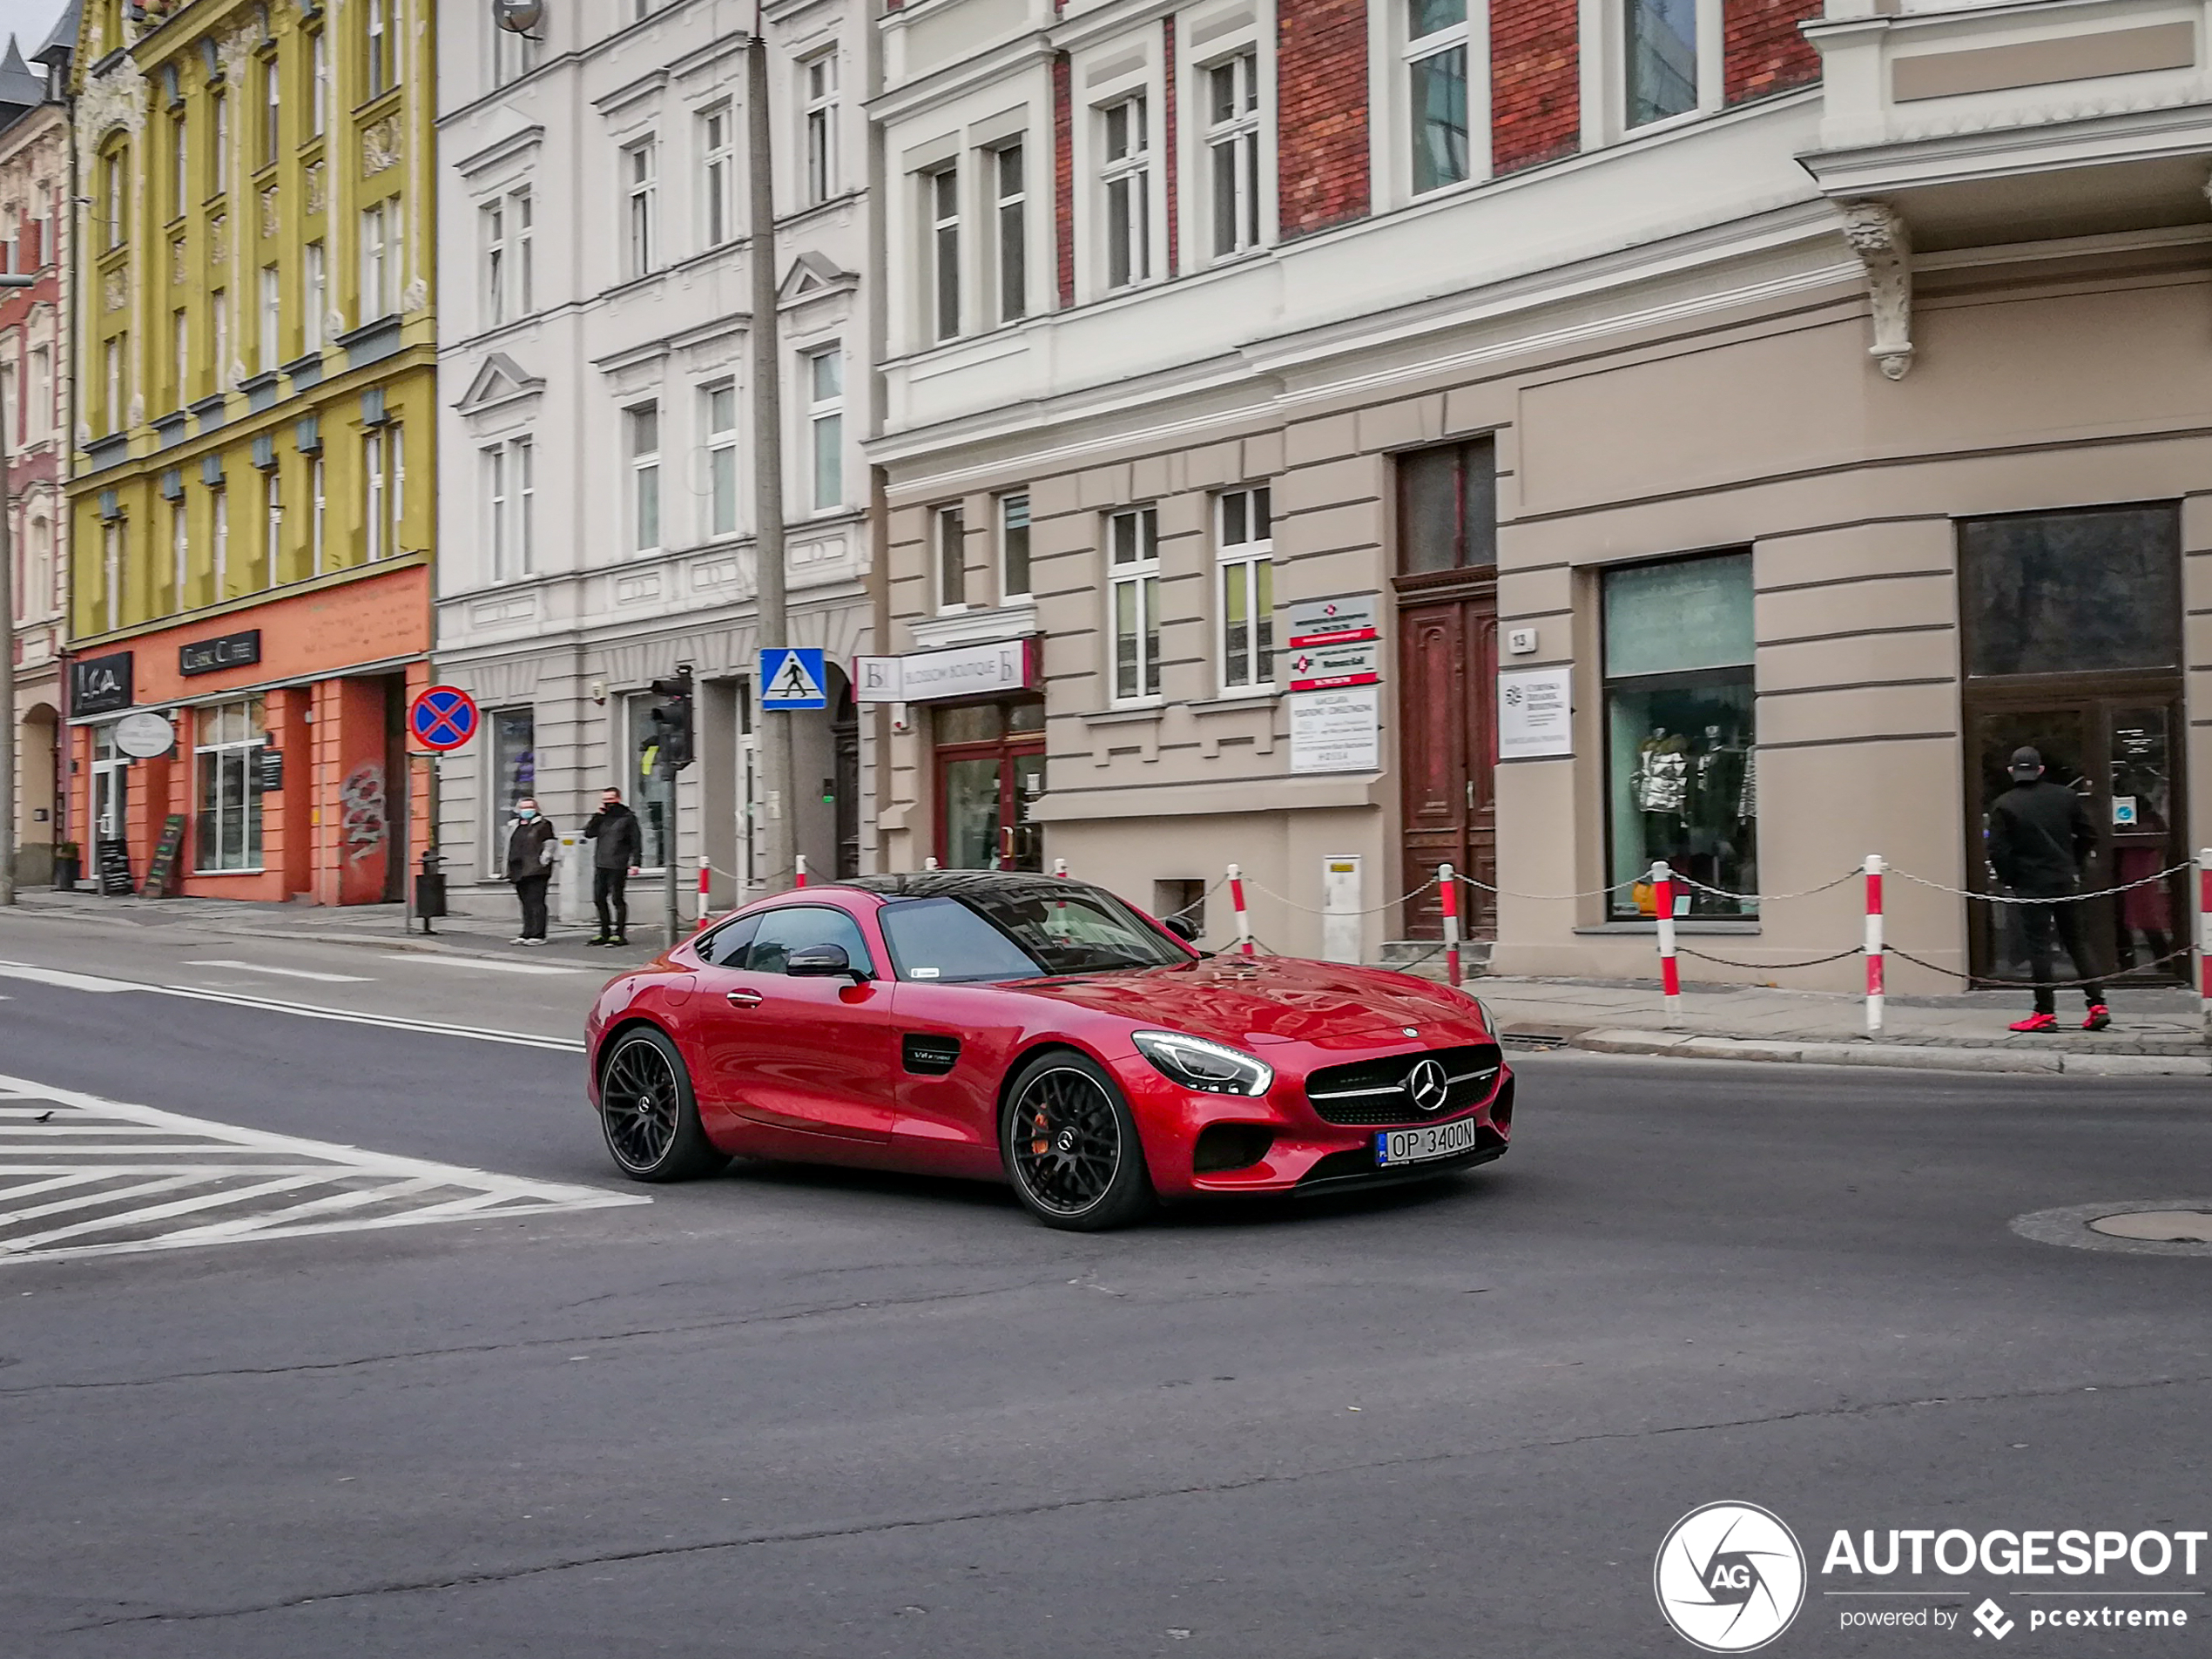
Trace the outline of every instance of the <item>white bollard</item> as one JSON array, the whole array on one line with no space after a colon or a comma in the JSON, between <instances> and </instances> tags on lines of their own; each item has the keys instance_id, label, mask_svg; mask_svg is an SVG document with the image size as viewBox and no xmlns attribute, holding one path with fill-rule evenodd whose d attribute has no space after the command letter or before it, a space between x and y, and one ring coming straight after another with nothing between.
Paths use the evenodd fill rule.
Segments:
<instances>
[{"instance_id":1,"label":"white bollard","mask_svg":"<svg viewBox=\"0 0 2212 1659\"><path fill-rule=\"evenodd\" d=\"M2200 849L2196 859L2199 880L2198 953L2201 1010L2207 1042L2212 1042L2212 847Z\"/></svg>"},{"instance_id":2,"label":"white bollard","mask_svg":"<svg viewBox=\"0 0 2212 1659\"><path fill-rule=\"evenodd\" d=\"M1248 957L1254 954L1253 942L1239 865L1231 863L1227 866L1227 876L1230 885L1238 948L1241 954Z\"/></svg>"}]
</instances>

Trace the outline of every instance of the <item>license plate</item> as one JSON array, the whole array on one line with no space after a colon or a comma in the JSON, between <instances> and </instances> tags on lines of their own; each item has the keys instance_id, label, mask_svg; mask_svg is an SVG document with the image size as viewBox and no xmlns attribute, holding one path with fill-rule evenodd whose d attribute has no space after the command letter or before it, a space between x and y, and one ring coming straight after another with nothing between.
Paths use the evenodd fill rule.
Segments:
<instances>
[{"instance_id":1,"label":"license plate","mask_svg":"<svg viewBox=\"0 0 2212 1659\"><path fill-rule=\"evenodd\" d=\"M1478 1140L1476 1118L1471 1116L1415 1128L1379 1131L1375 1137L1377 1167L1390 1167L1450 1157L1474 1150Z\"/></svg>"}]
</instances>

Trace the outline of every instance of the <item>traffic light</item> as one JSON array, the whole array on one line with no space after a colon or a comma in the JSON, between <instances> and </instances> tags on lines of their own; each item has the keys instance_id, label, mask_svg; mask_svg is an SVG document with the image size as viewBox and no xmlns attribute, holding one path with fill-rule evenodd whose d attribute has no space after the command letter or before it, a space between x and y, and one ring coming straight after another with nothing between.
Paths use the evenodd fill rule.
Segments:
<instances>
[{"instance_id":1,"label":"traffic light","mask_svg":"<svg viewBox=\"0 0 2212 1659\"><path fill-rule=\"evenodd\" d=\"M655 770L652 761L657 760L671 774L690 764L694 757L694 683L691 665L680 664L674 678L654 680L650 688L659 700L649 710L651 730L641 746L647 758L646 771Z\"/></svg>"}]
</instances>

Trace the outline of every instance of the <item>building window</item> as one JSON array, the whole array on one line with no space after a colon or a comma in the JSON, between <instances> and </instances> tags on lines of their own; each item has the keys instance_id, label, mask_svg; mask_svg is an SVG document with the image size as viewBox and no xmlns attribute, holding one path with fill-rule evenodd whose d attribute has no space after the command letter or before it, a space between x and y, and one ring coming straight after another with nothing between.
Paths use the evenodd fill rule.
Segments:
<instances>
[{"instance_id":1,"label":"building window","mask_svg":"<svg viewBox=\"0 0 2212 1659\"><path fill-rule=\"evenodd\" d=\"M1496 564L1496 467L1494 439L1485 439L1411 452L1399 457L1399 574L1419 576Z\"/></svg>"},{"instance_id":2,"label":"building window","mask_svg":"<svg viewBox=\"0 0 2212 1659\"><path fill-rule=\"evenodd\" d=\"M485 449L492 579L496 582L511 581L529 575L532 568L533 446L530 438L522 436Z\"/></svg>"},{"instance_id":3,"label":"building window","mask_svg":"<svg viewBox=\"0 0 2212 1659\"><path fill-rule=\"evenodd\" d=\"M1757 914L1757 900L1721 897L1706 887L1746 895L1757 892L1751 558L1747 552L1608 570L1602 576L1602 632L1611 877L1617 883L1638 883L1656 862L1705 886L1677 889L1675 905L1679 914L1736 916ZM1613 897L1613 914L1624 919L1651 913L1649 887L1623 887Z\"/></svg>"},{"instance_id":4,"label":"building window","mask_svg":"<svg viewBox=\"0 0 2212 1659\"><path fill-rule=\"evenodd\" d=\"M273 373L278 367L280 357L281 293L280 268L273 264L263 267L260 275L260 300L258 350L258 371L263 374Z\"/></svg>"},{"instance_id":5,"label":"building window","mask_svg":"<svg viewBox=\"0 0 2212 1659\"><path fill-rule=\"evenodd\" d=\"M806 199L809 206L827 200L836 191L836 125L838 80L837 58L833 51L809 60L803 66L805 94L804 133Z\"/></svg>"},{"instance_id":6,"label":"building window","mask_svg":"<svg viewBox=\"0 0 2212 1659\"><path fill-rule=\"evenodd\" d=\"M125 238L126 206L129 194L127 148L118 145L104 156L102 172L103 218L105 227L105 246L110 250L123 246Z\"/></svg>"},{"instance_id":7,"label":"building window","mask_svg":"<svg viewBox=\"0 0 2212 1659\"><path fill-rule=\"evenodd\" d=\"M1220 494L1217 504L1219 638L1222 685L1224 691L1260 691L1272 686L1273 622L1271 529L1268 486Z\"/></svg>"},{"instance_id":8,"label":"building window","mask_svg":"<svg viewBox=\"0 0 2212 1659\"><path fill-rule=\"evenodd\" d=\"M642 844L641 868L658 870L665 868L668 826L671 815L673 775L648 764L654 745L655 729L651 712L660 699L654 694L640 693L625 699L628 765L634 770L638 782L635 798Z\"/></svg>"},{"instance_id":9,"label":"building window","mask_svg":"<svg viewBox=\"0 0 2212 1659\"><path fill-rule=\"evenodd\" d=\"M512 314L518 317L531 315L534 310L534 197L528 189L509 192L507 233L510 241L514 303Z\"/></svg>"},{"instance_id":10,"label":"building window","mask_svg":"<svg viewBox=\"0 0 2212 1659\"><path fill-rule=\"evenodd\" d=\"M303 250L302 283L303 297L303 352L309 354L319 353L323 347L325 337L325 319L327 304L327 280L324 244L319 241L306 245Z\"/></svg>"},{"instance_id":11,"label":"building window","mask_svg":"<svg viewBox=\"0 0 2212 1659\"><path fill-rule=\"evenodd\" d=\"M995 267L997 315L1001 322L1012 322L1026 316L1026 174L1023 145L1015 142L992 152L991 166L995 192L993 232L995 239Z\"/></svg>"},{"instance_id":12,"label":"building window","mask_svg":"<svg viewBox=\"0 0 2212 1659\"><path fill-rule=\"evenodd\" d=\"M212 138L210 158L211 174L207 193L212 198L226 192L231 164L231 134L227 94L218 91L210 97Z\"/></svg>"},{"instance_id":13,"label":"building window","mask_svg":"<svg viewBox=\"0 0 2212 1659\"><path fill-rule=\"evenodd\" d=\"M706 388L704 396L708 456L708 511L707 533L710 538L735 535L738 526L738 418L734 384L727 382Z\"/></svg>"},{"instance_id":14,"label":"building window","mask_svg":"<svg viewBox=\"0 0 2212 1659\"><path fill-rule=\"evenodd\" d=\"M323 456L318 452L314 457L310 467L311 526L310 545L312 573L317 576L323 574L326 568L326 542L327 503L325 487L325 469Z\"/></svg>"},{"instance_id":15,"label":"building window","mask_svg":"<svg viewBox=\"0 0 2212 1659\"><path fill-rule=\"evenodd\" d=\"M189 314L187 309L179 307L172 314L172 365L174 379L174 401L179 408L191 401L189 339Z\"/></svg>"},{"instance_id":16,"label":"building window","mask_svg":"<svg viewBox=\"0 0 2212 1659\"><path fill-rule=\"evenodd\" d=\"M262 804L260 786L260 752L265 743L262 700L256 697L197 710L195 761L197 804L196 869L201 873L253 872L262 865Z\"/></svg>"},{"instance_id":17,"label":"building window","mask_svg":"<svg viewBox=\"0 0 2212 1659\"><path fill-rule=\"evenodd\" d=\"M105 613L104 630L111 632L122 626L122 566L123 526L120 519L108 521L103 527L103 595Z\"/></svg>"},{"instance_id":18,"label":"building window","mask_svg":"<svg viewBox=\"0 0 2212 1659\"><path fill-rule=\"evenodd\" d=\"M210 300L212 342L212 392L218 395L227 389L231 352L230 316L226 289L217 288L211 293Z\"/></svg>"},{"instance_id":19,"label":"building window","mask_svg":"<svg viewBox=\"0 0 2212 1659\"><path fill-rule=\"evenodd\" d=\"M957 167L948 167L924 176L924 189L930 224L930 314L933 340L942 341L956 337L961 326L959 179Z\"/></svg>"},{"instance_id":20,"label":"building window","mask_svg":"<svg viewBox=\"0 0 2212 1659\"><path fill-rule=\"evenodd\" d=\"M53 397L51 350L42 345L33 348L30 355L29 401L27 416L29 435L35 441L49 436L52 428Z\"/></svg>"},{"instance_id":21,"label":"building window","mask_svg":"<svg viewBox=\"0 0 2212 1659\"><path fill-rule=\"evenodd\" d=\"M704 246L718 247L732 239L734 222L734 172L733 124L728 105L709 111L699 118L703 168Z\"/></svg>"},{"instance_id":22,"label":"building window","mask_svg":"<svg viewBox=\"0 0 2212 1659\"><path fill-rule=\"evenodd\" d=\"M1110 290L1143 280L1149 274L1149 141L1145 98L1140 94L1110 105L1101 111L1103 135L1101 173L1105 213L1106 285Z\"/></svg>"},{"instance_id":23,"label":"building window","mask_svg":"<svg viewBox=\"0 0 2212 1659\"><path fill-rule=\"evenodd\" d=\"M190 205L188 127L185 112L179 111L171 117L172 169L170 181L170 216L172 219L183 216Z\"/></svg>"},{"instance_id":24,"label":"building window","mask_svg":"<svg viewBox=\"0 0 2212 1659\"><path fill-rule=\"evenodd\" d=\"M320 137L326 132L330 98L331 71L327 33L319 30L309 35L309 92L310 136Z\"/></svg>"},{"instance_id":25,"label":"building window","mask_svg":"<svg viewBox=\"0 0 2212 1659\"><path fill-rule=\"evenodd\" d=\"M1260 208L1258 57L1247 51L1205 70L1206 130L1212 253L1222 259L1258 246L1260 240Z\"/></svg>"},{"instance_id":26,"label":"building window","mask_svg":"<svg viewBox=\"0 0 2212 1659\"><path fill-rule=\"evenodd\" d=\"M1031 594L1029 539L1030 518L1029 499L1025 492L999 497L999 514L1001 604L1028 600Z\"/></svg>"},{"instance_id":27,"label":"building window","mask_svg":"<svg viewBox=\"0 0 2212 1659\"><path fill-rule=\"evenodd\" d=\"M508 320L506 309L507 281L506 263L505 201L496 200L480 210L483 256L484 291L487 324L496 327Z\"/></svg>"},{"instance_id":28,"label":"building window","mask_svg":"<svg viewBox=\"0 0 2212 1659\"><path fill-rule=\"evenodd\" d=\"M273 51L260 61L260 74L263 92L260 165L273 165L280 156L281 86L279 57Z\"/></svg>"},{"instance_id":29,"label":"building window","mask_svg":"<svg viewBox=\"0 0 2212 1659\"><path fill-rule=\"evenodd\" d=\"M1415 195L1460 182L1468 178L1468 32L1467 0L1407 0L1407 110L1410 121L1412 189Z\"/></svg>"},{"instance_id":30,"label":"building window","mask_svg":"<svg viewBox=\"0 0 2212 1659\"><path fill-rule=\"evenodd\" d=\"M394 314L398 308L399 231L400 206L395 200L379 203L361 212L360 322L365 324Z\"/></svg>"},{"instance_id":31,"label":"building window","mask_svg":"<svg viewBox=\"0 0 2212 1659\"><path fill-rule=\"evenodd\" d=\"M622 172L625 199L627 275L635 279L656 269L657 245L657 144L650 139L626 148L622 154Z\"/></svg>"},{"instance_id":32,"label":"building window","mask_svg":"<svg viewBox=\"0 0 2212 1659\"><path fill-rule=\"evenodd\" d=\"M230 597L228 583L228 531L227 493L226 489L217 488L210 492L212 527L212 589L209 603L219 603Z\"/></svg>"},{"instance_id":33,"label":"building window","mask_svg":"<svg viewBox=\"0 0 2212 1659\"><path fill-rule=\"evenodd\" d=\"M1697 0L1627 0L1624 19L1625 125L1632 128L1695 110L1698 101Z\"/></svg>"},{"instance_id":34,"label":"building window","mask_svg":"<svg viewBox=\"0 0 2212 1659\"><path fill-rule=\"evenodd\" d=\"M492 811L491 828L494 835L521 799L536 797L534 710L525 708L492 711L488 717L491 730L494 780L490 800Z\"/></svg>"},{"instance_id":35,"label":"building window","mask_svg":"<svg viewBox=\"0 0 2212 1659\"><path fill-rule=\"evenodd\" d=\"M1112 514L1109 520L1109 572L1114 699L1119 701L1157 697L1160 689L1159 651L1157 529L1157 509L1148 507Z\"/></svg>"},{"instance_id":36,"label":"building window","mask_svg":"<svg viewBox=\"0 0 2212 1659\"><path fill-rule=\"evenodd\" d=\"M402 551L401 530L403 520L405 475L403 430L397 422L368 430L363 438L363 465L365 486L366 558L371 562L396 556Z\"/></svg>"},{"instance_id":37,"label":"building window","mask_svg":"<svg viewBox=\"0 0 2212 1659\"><path fill-rule=\"evenodd\" d=\"M658 405L649 403L626 410L630 480L631 550L640 553L657 551L661 547Z\"/></svg>"},{"instance_id":38,"label":"building window","mask_svg":"<svg viewBox=\"0 0 2212 1659\"><path fill-rule=\"evenodd\" d=\"M399 78L398 49L400 0L367 0L365 13L365 65L368 97L375 98L396 84Z\"/></svg>"},{"instance_id":39,"label":"building window","mask_svg":"<svg viewBox=\"0 0 2212 1659\"><path fill-rule=\"evenodd\" d=\"M806 414L810 461L810 506L813 511L833 510L844 505L842 477L842 348L833 347L808 354L806 360L809 402Z\"/></svg>"},{"instance_id":40,"label":"building window","mask_svg":"<svg viewBox=\"0 0 2212 1659\"><path fill-rule=\"evenodd\" d=\"M103 412L107 432L113 433L123 429L124 408L122 366L124 339L119 335L111 337L105 342L104 353L105 365L105 406Z\"/></svg>"},{"instance_id":41,"label":"building window","mask_svg":"<svg viewBox=\"0 0 2212 1659\"><path fill-rule=\"evenodd\" d=\"M181 610L189 605L190 556L188 526L188 511L185 502L180 496L170 507L171 543L170 599L173 610Z\"/></svg>"},{"instance_id":42,"label":"building window","mask_svg":"<svg viewBox=\"0 0 2212 1659\"><path fill-rule=\"evenodd\" d=\"M937 509L933 525L938 574L939 610L954 612L966 608L967 587L964 509L957 505Z\"/></svg>"},{"instance_id":43,"label":"building window","mask_svg":"<svg viewBox=\"0 0 2212 1659\"><path fill-rule=\"evenodd\" d=\"M281 583L282 524L283 519L280 474L273 467L264 472L265 572L266 587L273 588Z\"/></svg>"}]
</instances>

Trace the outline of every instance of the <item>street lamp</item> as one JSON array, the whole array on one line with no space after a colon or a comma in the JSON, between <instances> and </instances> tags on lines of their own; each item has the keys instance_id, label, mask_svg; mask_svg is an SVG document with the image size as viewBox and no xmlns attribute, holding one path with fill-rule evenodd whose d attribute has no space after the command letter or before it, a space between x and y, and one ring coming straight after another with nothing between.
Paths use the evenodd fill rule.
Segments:
<instances>
[{"instance_id":1,"label":"street lamp","mask_svg":"<svg viewBox=\"0 0 2212 1659\"><path fill-rule=\"evenodd\" d=\"M0 907L17 904L17 724L15 708L16 606L12 543L12 504L7 428L13 416L4 400L0 400L0 615L5 632L4 648L0 648ZM0 272L0 289L23 289L35 285L34 275ZM16 403L20 404L24 388L17 376Z\"/></svg>"}]
</instances>

